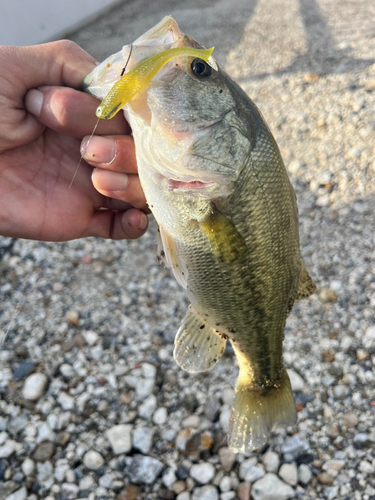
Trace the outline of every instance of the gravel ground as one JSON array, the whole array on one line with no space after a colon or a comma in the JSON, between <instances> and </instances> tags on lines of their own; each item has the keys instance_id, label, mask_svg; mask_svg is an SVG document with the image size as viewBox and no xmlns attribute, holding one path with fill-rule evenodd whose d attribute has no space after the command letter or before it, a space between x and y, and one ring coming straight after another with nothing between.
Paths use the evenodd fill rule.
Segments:
<instances>
[{"instance_id":1,"label":"gravel ground","mask_svg":"<svg viewBox=\"0 0 375 500\"><path fill-rule=\"evenodd\" d=\"M366 0L284 0L186 1L179 7L166 0L151 3L135 0L122 5L70 37L100 60L136 38L168 13L173 15L183 30L214 49L218 61L242 85L262 111L279 144L298 197L302 254L305 262L318 287L318 293L295 306L285 331L284 356L291 378L298 411L298 426L274 432L267 448L250 456L234 455L226 447L226 432L237 367L229 349L213 371L195 376L181 371L172 359L173 338L188 303L169 272L157 267L155 227L138 242L112 242L95 239L58 244L0 239L0 334L8 334L0 355L0 499L15 500L73 500L77 498L130 500L151 499L204 500L368 499L375 499L375 253L374 249L375 161L375 6Z\"/></svg>"}]
</instances>

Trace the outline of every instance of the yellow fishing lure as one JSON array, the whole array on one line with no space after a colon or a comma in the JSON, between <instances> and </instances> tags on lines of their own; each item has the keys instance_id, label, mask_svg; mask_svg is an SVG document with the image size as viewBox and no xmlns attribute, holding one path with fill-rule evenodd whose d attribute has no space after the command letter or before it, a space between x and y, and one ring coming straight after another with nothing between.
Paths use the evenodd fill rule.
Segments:
<instances>
[{"instance_id":1,"label":"yellow fishing lure","mask_svg":"<svg viewBox=\"0 0 375 500\"><path fill-rule=\"evenodd\" d=\"M176 57L185 56L197 57L205 61L217 71L217 67L215 62L211 55L214 48L204 50L187 47L173 48L154 55L142 61L123 76L115 83L96 111L96 116L101 119L110 119L115 116L117 112L151 81L154 76L160 71L163 66Z\"/></svg>"}]
</instances>

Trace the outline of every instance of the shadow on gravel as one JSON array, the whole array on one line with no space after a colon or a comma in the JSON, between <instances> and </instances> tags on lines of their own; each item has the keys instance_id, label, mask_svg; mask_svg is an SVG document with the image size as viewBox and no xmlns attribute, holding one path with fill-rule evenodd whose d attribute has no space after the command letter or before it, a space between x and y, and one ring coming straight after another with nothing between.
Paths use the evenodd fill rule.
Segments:
<instances>
[{"instance_id":1,"label":"shadow on gravel","mask_svg":"<svg viewBox=\"0 0 375 500\"><path fill-rule=\"evenodd\" d=\"M275 72L256 74L249 77L254 80L263 79L268 77L293 73L301 71L313 73L317 73L323 75L348 72L355 70L360 70L375 63L375 58L363 59L354 58L350 56L351 48L347 47L342 49L337 49L329 26L316 0L299 0L300 14L305 30L307 49L306 53L298 55L292 64Z\"/></svg>"},{"instance_id":2,"label":"shadow on gravel","mask_svg":"<svg viewBox=\"0 0 375 500\"><path fill-rule=\"evenodd\" d=\"M12 250L17 240L17 238L11 238L1 237L0 240L0 261L4 256L6 254L12 252Z\"/></svg>"}]
</instances>

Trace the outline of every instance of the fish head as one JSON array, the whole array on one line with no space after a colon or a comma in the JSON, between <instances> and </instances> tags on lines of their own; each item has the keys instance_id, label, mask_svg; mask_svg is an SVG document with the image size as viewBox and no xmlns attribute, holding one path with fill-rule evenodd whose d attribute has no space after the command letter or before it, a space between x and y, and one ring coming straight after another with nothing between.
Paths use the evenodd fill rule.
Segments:
<instances>
[{"instance_id":1,"label":"fish head","mask_svg":"<svg viewBox=\"0 0 375 500\"><path fill-rule=\"evenodd\" d=\"M184 191L193 195L210 197L227 195L242 169L249 150L251 133L246 119L241 111L241 101L238 97L238 87L211 57L206 61L197 57L180 55L167 62L157 73L124 107L125 115L131 125L136 144L139 169L145 168L153 170L166 179L170 191ZM167 17L135 41L101 63L85 80L84 85L87 91L101 99L105 98L112 87L123 75L129 72L140 63L162 52L183 47L204 50L203 46L182 32L172 17Z\"/></svg>"}]
</instances>

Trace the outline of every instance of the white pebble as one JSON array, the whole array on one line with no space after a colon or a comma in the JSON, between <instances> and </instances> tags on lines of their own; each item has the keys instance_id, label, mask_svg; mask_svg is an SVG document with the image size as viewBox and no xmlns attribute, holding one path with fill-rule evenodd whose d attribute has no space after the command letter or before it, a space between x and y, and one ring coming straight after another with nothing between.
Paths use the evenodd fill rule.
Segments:
<instances>
[{"instance_id":1,"label":"white pebble","mask_svg":"<svg viewBox=\"0 0 375 500\"><path fill-rule=\"evenodd\" d=\"M154 413L153 418L153 422L157 425L163 425L167 420L168 415L167 408L163 407L159 407Z\"/></svg>"},{"instance_id":2,"label":"white pebble","mask_svg":"<svg viewBox=\"0 0 375 500\"><path fill-rule=\"evenodd\" d=\"M190 492L186 491L183 491L183 492L179 494L176 498L176 500L190 500L191 496L190 498Z\"/></svg>"},{"instance_id":3,"label":"white pebble","mask_svg":"<svg viewBox=\"0 0 375 500\"><path fill-rule=\"evenodd\" d=\"M251 458L244 460L241 464L239 470L239 477L242 481L244 479L249 470L257 464L257 458L255 457L251 457Z\"/></svg>"},{"instance_id":4,"label":"white pebble","mask_svg":"<svg viewBox=\"0 0 375 500\"><path fill-rule=\"evenodd\" d=\"M146 427L139 427L133 430L133 447L138 450L144 454L148 454L152 446L154 431L154 429Z\"/></svg>"},{"instance_id":5,"label":"white pebble","mask_svg":"<svg viewBox=\"0 0 375 500\"><path fill-rule=\"evenodd\" d=\"M32 475L35 470L35 462L31 459L28 457L23 461L22 466L22 470L25 476L28 476Z\"/></svg>"},{"instance_id":6,"label":"white pebble","mask_svg":"<svg viewBox=\"0 0 375 500\"><path fill-rule=\"evenodd\" d=\"M182 420L181 424L182 428L190 428L188 427L198 428L200 424L200 418L198 415L194 414L192 415L191 415Z\"/></svg>"},{"instance_id":7,"label":"white pebble","mask_svg":"<svg viewBox=\"0 0 375 500\"><path fill-rule=\"evenodd\" d=\"M312 478L312 472L309 466L305 464L301 464L298 469L298 478L299 482L303 485L307 485L310 481Z\"/></svg>"},{"instance_id":8,"label":"white pebble","mask_svg":"<svg viewBox=\"0 0 375 500\"><path fill-rule=\"evenodd\" d=\"M207 485L200 488L196 488L193 493L192 500L218 500L219 498L218 492L215 486L209 485Z\"/></svg>"},{"instance_id":9,"label":"white pebble","mask_svg":"<svg viewBox=\"0 0 375 500\"><path fill-rule=\"evenodd\" d=\"M156 367L153 365L149 363L143 363L142 366L142 375L146 378L155 378L156 376Z\"/></svg>"},{"instance_id":10,"label":"white pebble","mask_svg":"<svg viewBox=\"0 0 375 500\"><path fill-rule=\"evenodd\" d=\"M362 472L366 474L373 474L375 471L375 467L365 460L362 460L359 465L359 470Z\"/></svg>"},{"instance_id":11,"label":"white pebble","mask_svg":"<svg viewBox=\"0 0 375 500\"><path fill-rule=\"evenodd\" d=\"M292 486L296 485L298 481L298 474L297 467L293 464L289 463L285 463L280 467L279 474L279 475L284 481Z\"/></svg>"},{"instance_id":12,"label":"white pebble","mask_svg":"<svg viewBox=\"0 0 375 500\"><path fill-rule=\"evenodd\" d=\"M79 483L79 489L82 490L89 490L95 483L95 481L91 476L87 475L82 478ZM85 463L86 467L88 466Z\"/></svg>"},{"instance_id":13,"label":"white pebble","mask_svg":"<svg viewBox=\"0 0 375 500\"><path fill-rule=\"evenodd\" d=\"M38 435L37 442L39 443L43 441L50 441L54 442L56 439L56 435L54 431L52 430L47 422L43 422L38 429Z\"/></svg>"},{"instance_id":14,"label":"white pebble","mask_svg":"<svg viewBox=\"0 0 375 500\"><path fill-rule=\"evenodd\" d=\"M210 482L213 478L215 473L215 467L211 463L205 462L200 463L192 465L190 469L190 476L200 484L206 484Z\"/></svg>"},{"instance_id":15,"label":"white pebble","mask_svg":"<svg viewBox=\"0 0 375 500\"><path fill-rule=\"evenodd\" d=\"M139 407L138 411L140 417L147 419L151 417L155 410L157 405L157 400L155 395L151 394L151 395L147 397Z\"/></svg>"},{"instance_id":16,"label":"white pebble","mask_svg":"<svg viewBox=\"0 0 375 500\"><path fill-rule=\"evenodd\" d=\"M230 491L231 487L231 479L229 476L225 476L220 480L219 487L221 491L222 492L226 492Z\"/></svg>"},{"instance_id":17,"label":"white pebble","mask_svg":"<svg viewBox=\"0 0 375 500\"><path fill-rule=\"evenodd\" d=\"M91 470L96 470L100 468L104 463L104 460L101 454L94 450L90 450L84 455L83 460L83 462L86 468L90 469Z\"/></svg>"},{"instance_id":18,"label":"white pebble","mask_svg":"<svg viewBox=\"0 0 375 500\"><path fill-rule=\"evenodd\" d=\"M321 207L327 207L330 203L329 195L328 194L324 194L324 195L319 196L315 202L316 206Z\"/></svg>"},{"instance_id":19,"label":"white pebble","mask_svg":"<svg viewBox=\"0 0 375 500\"><path fill-rule=\"evenodd\" d=\"M262 460L264 465L267 472L272 472L277 473L279 467L280 461L278 454L272 451L268 451L263 455Z\"/></svg>"},{"instance_id":20,"label":"white pebble","mask_svg":"<svg viewBox=\"0 0 375 500\"><path fill-rule=\"evenodd\" d=\"M168 488L177 480L174 469L172 468L168 468L166 472L163 474L162 481L164 485Z\"/></svg>"},{"instance_id":21,"label":"white pebble","mask_svg":"<svg viewBox=\"0 0 375 500\"><path fill-rule=\"evenodd\" d=\"M291 385L292 391L296 392L300 392L304 389L305 383L302 377L292 369L287 369L287 373L288 373Z\"/></svg>"},{"instance_id":22,"label":"white pebble","mask_svg":"<svg viewBox=\"0 0 375 500\"><path fill-rule=\"evenodd\" d=\"M74 397L73 397L69 394L66 392L62 391L58 396L57 400L63 410L70 410L74 408L75 400L74 402Z\"/></svg>"},{"instance_id":23,"label":"white pebble","mask_svg":"<svg viewBox=\"0 0 375 500\"><path fill-rule=\"evenodd\" d=\"M4 445L0 447L0 458L8 458L11 454L15 452L17 448L17 444L16 441L9 439L4 443Z\"/></svg>"},{"instance_id":24,"label":"white pebble","mask_svg":"<svg viewBox=\"0 0 375 500\"><path fill-rule=\"evenodd\" d=\"M154 389L155 379L151 378L147 378L145 379L141 379L137 380L136 385L136 394L139 400L140 399L144 399L148 396L152 394Z\"/></svg>"},{"instance_id":25,"label":"white pebble","mask_svg":"<svg viewBox=\"0 0 375 500\"><path fill-rule=\"evenodd\" d=\"M223 405L220 415L219 420L221 427L222 428L224 432L228 432L229 427L229 423L231 414L231 408L228 406L230 405Z\"/></svg>"},{"instance_id":26,"label":"white pebble","mask_svg":"<svg viewBox=\"0 0 375 500\"><path fill-rule=\"evenodd\" d=\"M23 396L25 399L34 401L37 400L44 394L48 380L47 376L42 373L35 373L27 377L24 384L23 391Z\"/></svg>"},{"instance_id":27,"label":"white pebble","mask_svg":"<svg viewBox=\"0 0 375 500\"><path fill-rule=\"evenodd\" d=\"M27 491L26 487L23 487L19 489L11 494L12 495L7 496L5 500L25 500L27 497Z\"/></svg>"},{"instance_id":28,"label":"white pebble","mask_svg":"<svg viewBox=\"0 0 375 500\"><path fill-rule=\"evenodd\" d=\"M72 377L75 373L75 371L73 367L70 364L64 363L59 367L60 374L61 373L64 377L68 378Z\"/></svg>"},{"instance_id":29,"label":"white pebble","mask_svg":"<svg viewBox=\"0 0 375 500\"><path fill-rule=\"evenodd\" d=\"M246 482L252 483L259 479L265 475L265 471L262 465L257 464L250 468L246 474L244 478Z\"/></svg>"},{"instance_id":30,"label":"white pebble","mask_svg":"<svg viewBox=\"0 0 375 500\"><path fill-rule=\"evenodd\" d=\"M111 445L113 452L117 455L124 453L128 453L132 447L131 432L133 426L128 424L120 424L113 427L107 430L106 434L109 441Z\"/></svg>"},{"instance_id":31,"label":"white pebble","mask_svg":"<svg viewBox=\"0 0 375 500\"><path fill-rule=\"evenodd\" d=\"M99 336L96 332L88 330L89 331L83 331L82 334L85 340L88 345L92 346L98 341L99 337Z\"/></svg>"},{"instance_id":32,"label":"white pebble","mask_svg":"<svg viewBox=\"0 0 375 500\"><path fill-rule=\"evenodd\" d=\"M224 404L232 405L233 401L234 394L234 390L231 388L225 388L222 392L221 398Z\"/></svg>"},{"instance_id":33,"label":"white pebble","mask_svg":"<svg viewBox=\"0 0 375 500\"><path fill-rule=\"evenodd\" d=\"M275 499L280 500L287 500L295 497L295 493L294 489L290 486L281 481L275 474L271 473L267 473L266 475L254 483L251 490L251 493L254 500L271 500Z\"/></svg>"}]
</instances>

